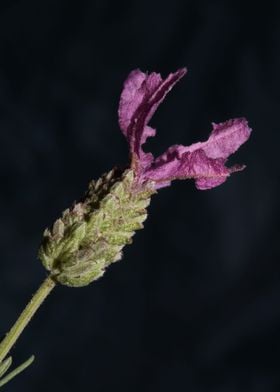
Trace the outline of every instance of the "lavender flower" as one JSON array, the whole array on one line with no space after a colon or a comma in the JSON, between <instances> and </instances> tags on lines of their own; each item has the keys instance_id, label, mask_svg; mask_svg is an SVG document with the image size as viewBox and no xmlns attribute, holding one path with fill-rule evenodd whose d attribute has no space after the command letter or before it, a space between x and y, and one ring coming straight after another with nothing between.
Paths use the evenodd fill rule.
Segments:
<instances>
[{"instance_id":1,"label":"lavender flower","mask_svg":"<svg viewBox=\"0 0 280 392\"><path fill-rule=\"evenodd\" d=\"M136 230L142 228L147 215L147 210L151 197L158 189L169 185L173 179L194 178L197 189L209 189L223 183L232 172L243 170L244 166L236 165L230 168L225 166L226 159L248 139L251 131L245 119L230 120L221 124L213 124L213 130L207 142L199 142L189 146L175 145L168 148L166 152L155 159L151 153L144 152L142 148L148 137L155 136L155 131L148 124L157 108L171 89L187 73L184 67L163 80L157 73L145 74L138 70L131 72L124 86L119 105L119 121L121 129L128 141L130 147L131 161L130 168L124 171L115 169L105 174L96 182L92 181L85 197L71 208L63 212L62 217L55 222L51 229L45 230L39 256L45 267L49 270L54 281L71 286L83 286L102 276L107 266L122 258L122 248L130 242Z\"/></svg>"},{"instance_id":2,"label":"lavender flower","mask_svg":"<svg viewBox=\"0 0 280 392\"><path fill-rule=\"evenodd\" d=\"M170 185L171 181L177 179L195 179L196 187L201 190L213 188L223 183L231 173L245 169L243 165L235 165L229 168L225 166L227 158L233 153L249 138L251 131L246 120L242 118L230 120L219 124L213 124L213 129L207 141L195 143L190 146L174 145L168 148L166 152L155 159L151 153L144 152L142 148L148 137L155 136L156 131L148 125L149 122L156 110L167 94L173 87L187 72L186 67L170 74L164 81L158 73L145 74L139 70L132 71L125 82L119 105L119 121L120 127L129 143L132 160L132 167L136 174L138 185L150 180L154 181L156 189Z\"/></svg>"}]
</instances>

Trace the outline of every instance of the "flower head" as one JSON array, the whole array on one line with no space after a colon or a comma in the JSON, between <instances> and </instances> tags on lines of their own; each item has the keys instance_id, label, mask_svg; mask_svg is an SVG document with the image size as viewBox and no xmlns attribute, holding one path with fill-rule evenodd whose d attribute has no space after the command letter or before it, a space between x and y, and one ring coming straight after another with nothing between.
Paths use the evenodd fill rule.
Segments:
<instances>
[{"instance_id":1,"label":"flower head","mask_svg":"<svg viewBox=\"0 0 280 392\"><path fill-rule=\"evenodd\" d=\"M156 131L148 125L149 122L156 110L167 94L173 87L187 72L186 67L170 74L166 79L162 79L160 74L154 73L146 74L137 69L131 72L124 84L124 88L121 95L119 107L119 125L129 143L132 160L132 167L136 174L138 184L142 184L150 180L154 182L156 189L170 185L171 181L177 179L194 179L197 188L203 190L215 187L223 183L231 173L245 169L243 165L225 166L227 158L232 154L249 138L251 131L245 119L241 118L231 120L218 124L213 124L213 129L207 141L195 143L190 146L176 145L171 146L163 154L156 158L150 153L144 152L142 148L148 137L155 136Z\"/></svg>"},{"instance_id":2,"label":"flower head","mask_svg":"<svg viewBox=\"0 0 280 392\"><path fill-rule=\"evenodd\" d=\"M119 111L120 126L130 145L131 161L131 168L124 171L114 169L100 177L97 181L92 181L84 198L69 209L65 210L51 228L45 230L38 255L54 281L70 286L78 287L86 285L102 276L108 266L122 257L122 250L126 244L130 243L135 232L143 227L143 223L147 217L147 209L152 195L160 188L169 185L173 179L195 178L197 189L208 189L221 184L233 172L241 170L245 167L236 165L230 168L225 166L226 159L248 139L251 131L244 119L230 120L221 124L213 124L213 131L207 141L196 143L190 146L175 145L168 148L166 152L155 159L151 153L144 152L142 148L148 137L155 136L155 130L147 124L159 105L178 80L186 73L186 69L180 69L163 80L159 74L154 73L147 75L138 70L132 72L125 83L120 102Z\"/></svg>"}]
</instances>

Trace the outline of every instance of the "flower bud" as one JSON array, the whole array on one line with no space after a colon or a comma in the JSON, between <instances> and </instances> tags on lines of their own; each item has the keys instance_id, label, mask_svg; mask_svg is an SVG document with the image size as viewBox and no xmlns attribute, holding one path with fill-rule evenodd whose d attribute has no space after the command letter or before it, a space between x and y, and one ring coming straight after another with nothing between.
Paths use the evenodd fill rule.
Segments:
<instances>
[{"instance_id":1,"label":"flower bud","mask_svg":"<svg viewBox=\"0 0 280 392\"><path fill-rule=\"evenodd\" d=\"M39 252L39 257L45 267L56 281L64 285L76 287L84 286L104 275L105 268L112 263L121 259L123 247L131 242L135 231L142 228L147 215L146 209L150 202L151 195L156 192L151 182L140 188L135 186L134 173L131 169L121 174L116 168L108 173L104 174L98 181L90 183L89 188L83 201L76 204L71 208L63 212L62 217L55 222L51 229L46 229L43 235L43 240Z\"/></svg>"}]
</instances>

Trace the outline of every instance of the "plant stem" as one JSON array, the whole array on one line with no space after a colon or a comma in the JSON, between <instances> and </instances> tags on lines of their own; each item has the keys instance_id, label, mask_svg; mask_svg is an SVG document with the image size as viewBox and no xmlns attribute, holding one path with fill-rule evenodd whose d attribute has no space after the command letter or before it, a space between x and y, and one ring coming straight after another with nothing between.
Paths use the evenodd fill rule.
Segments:
<instances>
[{"instance_id":1,"label":"plant stem","mask_svg":"<svg viewBox=\"0 0 280 392\"><path fill-rule=\"evenodd\" d=\"M2 342L0 344L0 363L1 363L15 343L31 319L45 299L55 286L54 280L49 275L45 280L34 295L15 323L11 329L6 335Z\"/></svg>"},{"instance_id":2,"label":"plant stem","mask_svg":"<svg viewBox=\"0 0 280 392\"><path fill-rule=\"evenodd\" d=\"M6 376L0 380L0 387L1 387L6 384L20 373L24 371L27 367L31 365L31 364L34 360L34 356L31 356L30 358L21 365L19 366Z\"/></svg>"}]
</instances>

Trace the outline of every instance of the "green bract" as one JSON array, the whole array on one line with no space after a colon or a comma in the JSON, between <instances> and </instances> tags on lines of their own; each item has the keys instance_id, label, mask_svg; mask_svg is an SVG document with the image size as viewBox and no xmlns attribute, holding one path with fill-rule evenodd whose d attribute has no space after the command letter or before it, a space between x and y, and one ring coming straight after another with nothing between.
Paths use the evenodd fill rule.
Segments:
<instances>
[{"instance_id":1,"label":"green bract","mask_svg":"<svg viewBox=\"0 0 280 392\"><path fill-rule=\"evenodd\" d=\"M87 285L102 276L106 267L122 258L122 249L126 244L131 243L135 231L142 228L147 215L146 209L150 202L151 195L156 192L149 183L139 189L135 185L133 170L128 170L119 175L118 170L115 169L105 174L98 181L90 183L89 188L84 200L63 212L62 217L56 221L51 229L45 229L42 244L39 250L39 257L54 279L64 285L78 287Z\"/></svg>"}]
</instances>

